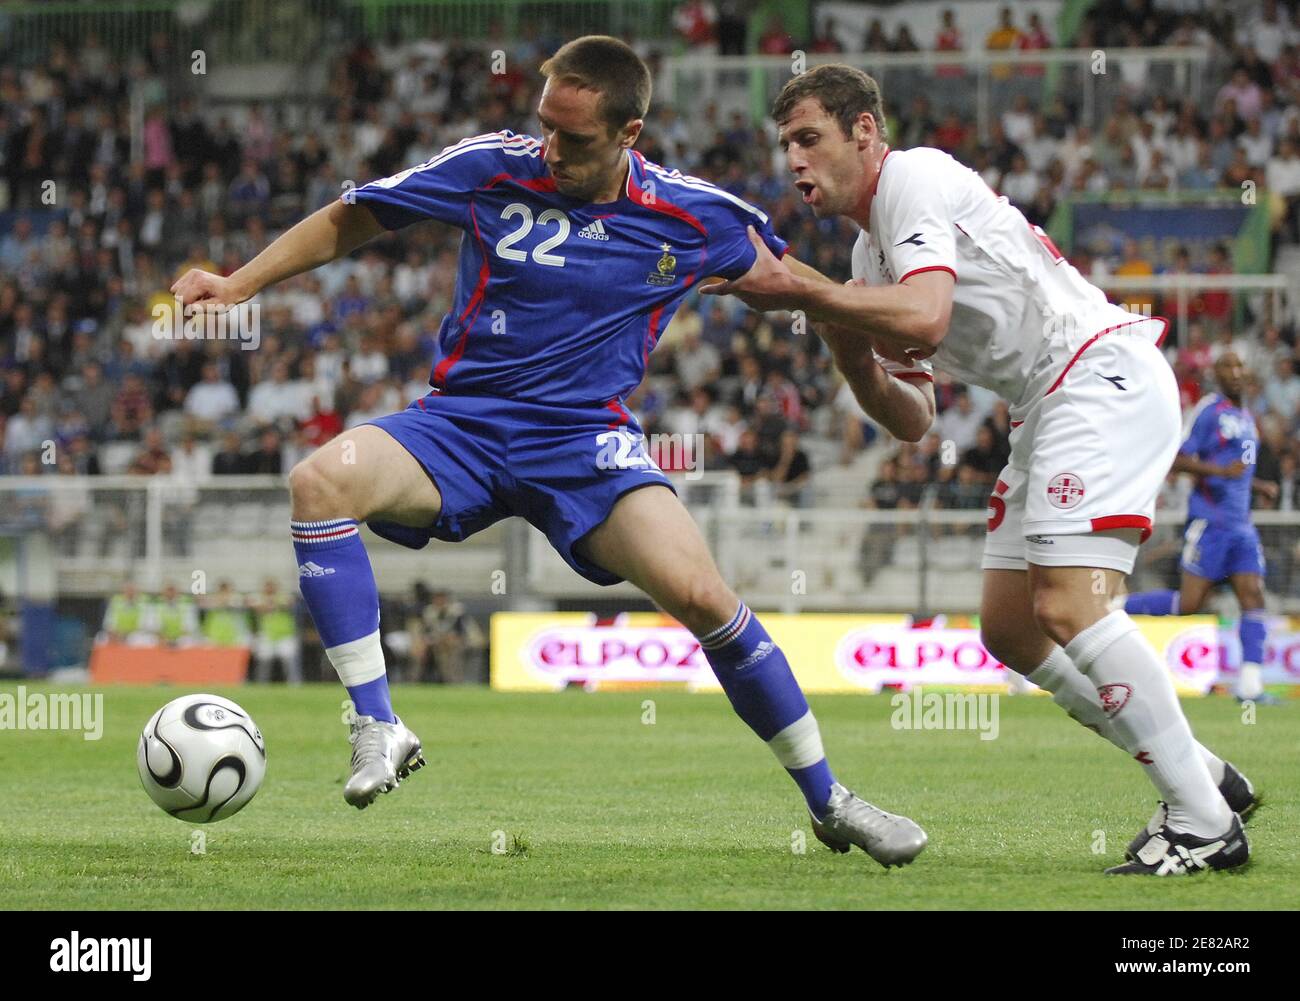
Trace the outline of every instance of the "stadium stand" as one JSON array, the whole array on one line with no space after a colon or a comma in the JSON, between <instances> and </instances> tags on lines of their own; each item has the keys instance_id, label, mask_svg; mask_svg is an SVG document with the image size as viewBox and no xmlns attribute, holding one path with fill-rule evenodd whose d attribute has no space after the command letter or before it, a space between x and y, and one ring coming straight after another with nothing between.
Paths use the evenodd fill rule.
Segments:
<instances>
[{"instance_id":1,"label":"stadium stand","mask_svg":"<svg viewBox=\"0 0 1300 1001\"><path fill-rule=\"evenodd\" d=\"M191 266L231 273L295 221L355 185L422 161L464 136L501 129L534 132L540 61L571 33L567 23L542 16L501 40L394 34L320 40L302 73L323 84L315 99L202 101L184 72L189 46L161 31L124 50L92 34L50 36L43 50L6 53L0 71L0 467L5 477L84 477L85 492L44 493L30 482L6 496L5 535L45 523L66 558L138 560L148 542L133 490L96 490L94 477L121 475L166 480L170 494L159 529L179 553L286 532L284 495L242 476L279 473L341 430L400 407L425 392L434 336L452 293L459 233L433 224L410 228L262 295L257 351L226 340L159 338L154 316L172 281ZM1207 54L1200 102L1141 73L1127 73L1094 131L1041 64L993 66L993 116L982 124L954 98L966 79L957 63L907 70L928 86L884 91L894 146L937 145L970 165L1036 223L1050 227L1063 201L1128 191L1186 193L1253 188L1269 201L1268 270L1300 277L1300 25L1295 4L1094 3L1069 37L1010 6L992 24L968 22L961 4L952 5L932 38L873 22L858 36L815 7L803 27L773 17L746 31L732 4L678 4L671 37L635 40L650 62L690 53L905 53L1197 46ZM939 378L936 428L916 447L889 442L863 417L817 340L787 315L755 315L735 301L694 301L677 313L653 355L648 377L629 402L650 434L704 435L704 469L739 474L742 504L800 508L979 511L1007 452L1007 410L986 392ZM1293 316L1267 297L1215 286L1177 295L1166 289L1128 297L1178 321L1165 345L1189 408L1212 387L1211 364L1224 349L1239 352L1252 374L1246 403L1261 422L1260 476L1278 481L1277 510L1300 511L1300 350ZM765 209L796 255L839 281L847 278L853 227L814 219L787 183L771 124L721 100L699 108L678 91L672 103L656 101L638 147L646 157L709 180ZM1231 274L1233 248L1127 240L1115 247L1073 246L1071 261L1098 279ZM872 523L837 554L846 585L914 571L916 539L906 527ZM1273 590L1300 596L1300 549L1294 531L1265 531ZM928 559L969 567L981 530L969 524L948 526ZM237 505L200 486L249 482ZM1154 550L1144 566L1167 576L1175 553Z\"/></svg>"}]
</instances>

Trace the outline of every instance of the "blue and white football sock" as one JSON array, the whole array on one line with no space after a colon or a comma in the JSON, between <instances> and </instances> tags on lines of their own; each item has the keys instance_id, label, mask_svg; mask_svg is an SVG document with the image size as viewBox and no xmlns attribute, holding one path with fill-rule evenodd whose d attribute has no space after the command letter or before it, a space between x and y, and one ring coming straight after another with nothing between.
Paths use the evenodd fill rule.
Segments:
<instances>
[{"instance_id":1,"label":"blue and white football sock","mask_svg":"<svg viewBox=\"0 0 1300 1001\"><path fill-rule=\"evenodd\" d=\"M698 638L705 655L738 716L767 744L800 788L811 812L820 819L825 813L834 779L825 757L818 726L785 657L747 606L742 601L730 622Z\"/></svg>"},{"instance_id":2,"label":"blue and white football sock","mask_svg":"<svg viewBox=\"0 0 1300 1001\"><path fill-rule=\"evenodd\" d=\"M1267 611L1263 609L1254 609L1243 612L1239 626L1239 636L1242 653L1242 663L1239 675L1236 694L1240 699L1255 699L1264 692L1262 680L1262 664L1264 657L1264 648L1267 635Z\"/></svg>"},{"instance_id":3,"label":"blue and white football sock","mask_svg":"<svg viewBox=\"0 0 1300 1001\"><path fill-rule=\"evenodd\" d=\"M1131 593L1126 596L1124 609L1127 613L1160 616L1180 614L1179 607L1180 592L1170 590L1156 590L1152 591Z\"/></svg>"},{"instance_id":4,"label":"blue and white football sock","mask_svg":"<svg viewBox=\"0 0 1300 1001\"><path fill-rule=\"evenodd\" d=\"M1094 731L1123 751L1128 752L1116 735L1103 709L1095 687L1079 670L1060 646L1054 646L1047 658L1026 677L1036 685L1052 694L1054 702L1081 725ZM1223 781L1225 774L1225 762L1204 746L1198 743L1197 748L1216 785Z\"/></svg>"},{"instance_id":5,"label":"blue and white football sock","mask_svg":"<svg viewBox=\"0 0 1300 1001\"><path fill-rule=\"evenodd\" d=\"M1168 671L1127 613L1117 609L1078 634L1065 648L1066 655L1095 686L1100 705L1111 726L1115 740L1139 761L1168 805L1168 823L1175 830L1212 838L1224 832L1231 824L1233 814L1219 792L1183 714Z\"/></svg>"},{"instance_id":6,"label":"blue and white football sock","mask_svg":"<svg viewBox=\"0 0 1300 1001\"><path fill-rule=\"evenodd\" d=\"M299 566L299 586L329 659L349 694L356 714L387 722L395 722L379 634L379 597L374 575L355 519L333 519L322 521L291 522L291 532Z\"/></svg>"}]
</instances>

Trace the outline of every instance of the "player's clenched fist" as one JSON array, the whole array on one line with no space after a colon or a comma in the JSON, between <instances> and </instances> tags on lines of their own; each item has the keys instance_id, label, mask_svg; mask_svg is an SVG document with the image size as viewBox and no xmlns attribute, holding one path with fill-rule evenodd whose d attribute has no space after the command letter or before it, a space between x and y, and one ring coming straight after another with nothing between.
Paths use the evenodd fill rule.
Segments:
<instances>
[{"instance_id":1,"label":"player's clenched fist","mask_svg":"<svg viewBox=\"0 0 1300 1001\"><path fill-rule=\"evenodd\" d=\"M191 269L173 284L170 291L180 300L182 305L206 312L221 312L250 298L250 294L239 287L231 278L198 269Z\"/></svg>"}]
</instances>

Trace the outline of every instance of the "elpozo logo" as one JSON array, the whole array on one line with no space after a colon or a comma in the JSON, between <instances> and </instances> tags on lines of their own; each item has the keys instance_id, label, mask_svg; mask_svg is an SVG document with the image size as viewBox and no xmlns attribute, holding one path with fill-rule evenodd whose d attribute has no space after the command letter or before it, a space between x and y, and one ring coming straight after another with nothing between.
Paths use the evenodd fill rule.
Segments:
<instances>
[{"instance_id":1,"label":"elpozo logo","mask_svg":"<svg viewBox=\"0 0 1300 1001\"><path fill-rule=\"evenodd\" d=\"M533 634L521 652L525 666L533 673L546 678L558 687L590 680L621 682L671 682L691 684L714 684L712 672L697 639L687 629L658 626L633 627L615 623L608 625L578 623L548 626Z\"/></svg>"},{"instance_id":2,"label":"elpozo logo","mask_svg":"<svg viewBox=\"0 0 1300 1001\"><path fill-rule=\"evenodd\" d=\"M877 692L884 686L920 684L969 685L1003 684L1007 682L1007 669L982 646L977 628L913 628L906 625L873 625L849 631L837 645L834 664L843 676L866 689ZM1199 625L1179 630L1167 640L1156 642L1177 685L1204 693L1214 684L1219 672L1219 650L1216 629L1211 625Z\"/></svg>"},{"instance_id":3,"label":"elpozo logo","mask_svg":"<svg viewBox=\"0 0 1300 1001\"><path fill-rule=\"evenodd\" d=\"M883 685L938 684L983 685L1005 683L1007 670L983 647L976 629L913 628L906 625L872 625L848 631L836 646L835 665L844 677L871 691L879 691Z\"/></svg>"}]
</instances>

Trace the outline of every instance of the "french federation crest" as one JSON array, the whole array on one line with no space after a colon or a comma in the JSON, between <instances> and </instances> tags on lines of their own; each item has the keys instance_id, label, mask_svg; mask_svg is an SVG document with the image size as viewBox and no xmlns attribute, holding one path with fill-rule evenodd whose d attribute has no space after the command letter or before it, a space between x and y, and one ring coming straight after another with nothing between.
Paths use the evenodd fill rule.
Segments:
<instances>
[{"instance_id":1,"label":"french federation crest","mask_svg":"<svg viewBox=\"0 0 1300 1001\"><path fill-rule=\"evenodd\" d=\"M663 252L657 263L656 272L649 273L646 283L659 286L667 286L672 284L677 277L675 273L677 258L671 254L671 246L667 243L663 243L660 248Z\"/></svg>"}]
</instances>

